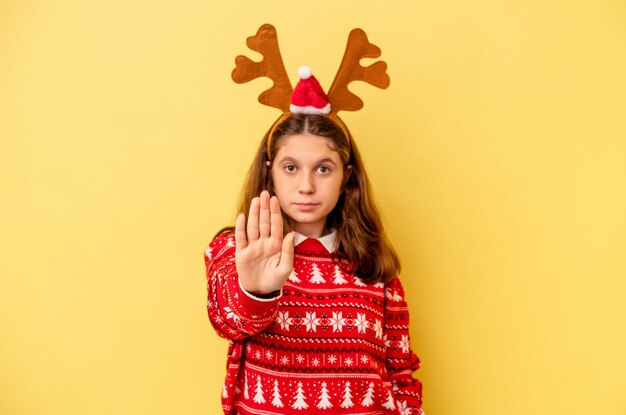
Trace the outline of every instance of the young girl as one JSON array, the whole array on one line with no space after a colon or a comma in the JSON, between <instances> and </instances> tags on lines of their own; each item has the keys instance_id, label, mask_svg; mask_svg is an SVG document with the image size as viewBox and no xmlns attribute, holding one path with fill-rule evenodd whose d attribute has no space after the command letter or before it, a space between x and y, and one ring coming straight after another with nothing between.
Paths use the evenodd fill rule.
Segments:
<instances>
[{"instance_id":1,"label":"young girl","mask_svg":"<svg viewBox=\"0 0 626 415\"><path fill-rule=\"evenodd\" d=\"M386 238L359 152L346 127L322 112L315 114L289 113L282 117L263 138L249 172L235 226L219 233L205 251L208 287L208 312L211 323L219 335L229 340L227 371L222 394L223 409L226 414L413 414L421 414L421 383L411 376L419 367L419 360L409 346L409 318L402 285L397 276L400 264L396 253Z\"/></svg>"}]
</instances>

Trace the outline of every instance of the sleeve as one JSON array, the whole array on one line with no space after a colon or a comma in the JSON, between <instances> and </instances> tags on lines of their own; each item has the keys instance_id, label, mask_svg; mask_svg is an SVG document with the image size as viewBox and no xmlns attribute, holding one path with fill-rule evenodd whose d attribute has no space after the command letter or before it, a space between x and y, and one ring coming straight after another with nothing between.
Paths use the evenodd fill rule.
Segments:
<instances>
[{"instance_id":1,"label":"sleeve","mask_svg":"<svg viewBox=\"0 0 626 415\"><path fill-rule=\"evenodd\" d=\"M420 368L420 361L417 355L412 352L409 339L409 316L407 304L404 297L404 291L400 279L396 278L385 286L385 307L384 338L386 349L386 363L399 413L403 415L423 415L422 406L422 383L413 377L413 373Z\"/></svg>"},{"instance_id":2,"label":"sleeve","mask_svg":"<svg viewBox=\"0 0 626 415\"><path fill-rule=\"evenodd\" d=\"M229 340L240 340L261 332L275 320L278 310L279 299L283 293L271 298L259 298L245 291L240 285L235 262L235 246L234 235L232 232L217 236L209 245L205 251L204 256L206 268L207 288L208 293L207 308L210 322L219 335Z\"/></svg>"}]
</instances>

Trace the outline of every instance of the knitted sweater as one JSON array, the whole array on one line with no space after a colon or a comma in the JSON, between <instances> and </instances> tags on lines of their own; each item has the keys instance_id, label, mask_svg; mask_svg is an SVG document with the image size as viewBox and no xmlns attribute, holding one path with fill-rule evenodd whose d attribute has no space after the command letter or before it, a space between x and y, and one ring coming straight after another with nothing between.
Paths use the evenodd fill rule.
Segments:
<instances>
[{"instance_id":1,"label":"knitted sweater","mask_svg":"<svg viewBox=\"0 0 626 415\"><path fill-rule=\"evenodd\" d=\"M278 296L268 299L255 297L241 288L236 271L234 233L219 235L205 251L209 319L219 335L229 340L226 378L222 393L222 403L225 414L279 415L284 414L372 415L377 414L421 415L421 383L411 375L420 365L418 357L411 351L408 330L409 318L403 288L398 277L387 283L366 284L356 277L344 271L337 260L327 251L334 246L334 233L319 240L296 238L294 269Z\"/></svg>"}]
</instances>

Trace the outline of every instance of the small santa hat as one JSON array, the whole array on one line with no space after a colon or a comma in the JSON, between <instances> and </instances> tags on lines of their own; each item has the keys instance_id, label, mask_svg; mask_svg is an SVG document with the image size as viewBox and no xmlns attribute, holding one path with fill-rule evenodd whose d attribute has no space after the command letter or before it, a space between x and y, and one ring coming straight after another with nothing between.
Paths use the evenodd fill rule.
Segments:
<instances>
[{"instance_id":1,"label":"small santa hat","mask_svg":"<svg viewBox=\"0 0 626 415\"><path fill-rule=\"evenodd\" d=\"M313 114L320 114L325 115L329 114L331 110L328 98L317 80L312 74L311 68L307 66L303 66L298 69L298 73L300 80L292 92L290 109L292 113Z\"/></svg>"}]
</instances>

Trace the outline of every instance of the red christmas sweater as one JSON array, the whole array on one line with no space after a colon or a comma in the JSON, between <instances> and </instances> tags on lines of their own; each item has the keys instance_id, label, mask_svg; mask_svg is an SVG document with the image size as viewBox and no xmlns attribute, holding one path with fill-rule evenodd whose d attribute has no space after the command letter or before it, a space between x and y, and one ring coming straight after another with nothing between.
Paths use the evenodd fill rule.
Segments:
<instances>
[{"instance_id":1,"label":"red christmas sweater","mask_svg":"<svg viewBox=\"0 0 626 415\"><path fill-rule=\"evenodd\" d=\"M397 277L389 283L364 284L359 278L343 271L337 260L329 252L334 246L334 232L319 239L307 239L297 234L293 271L279 295L272 299L257 298L241 288L236 270L234 233L227 233L217 237L205 251L209 319L219 335L229 340L226 378L222 393L222 403L225 414L242 414L269 415L288 414L369 415L380 414L421 415L422 384L411 375L420 365L418 357L411 351L408 332L409 316L402 285Z\"/></svg>"}]
</instances>

